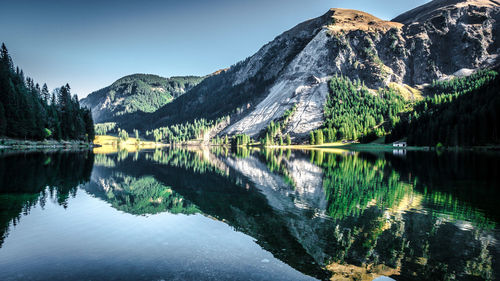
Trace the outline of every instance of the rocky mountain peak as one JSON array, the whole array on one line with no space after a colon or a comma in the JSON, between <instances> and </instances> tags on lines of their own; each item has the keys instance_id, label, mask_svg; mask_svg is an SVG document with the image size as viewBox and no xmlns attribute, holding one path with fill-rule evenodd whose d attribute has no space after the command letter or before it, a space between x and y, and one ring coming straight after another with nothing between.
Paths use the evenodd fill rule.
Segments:
<instances>
[{"instance_id":1,"label":"rocky mountain peak","mask_svg":"<svg viewBox=\"0 0 500 281\"><path fill-rule=\"evenodd\" d=\"M370 14L360 11L348 9L332 8L330 11L332 15L332 23L327 26L329 30L335 33L341 33L348 32L356 30L367 31L387 31L393 28L401 28L402 24L401 23L386 21L380 19Z\"/></svg>"}]
</instances>

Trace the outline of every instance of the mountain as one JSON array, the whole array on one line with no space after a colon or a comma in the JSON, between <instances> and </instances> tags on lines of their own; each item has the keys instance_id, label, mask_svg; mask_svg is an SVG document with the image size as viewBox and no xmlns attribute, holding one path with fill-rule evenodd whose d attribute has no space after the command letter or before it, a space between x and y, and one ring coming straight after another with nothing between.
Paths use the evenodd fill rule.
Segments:
<instances>
[{"instance_id":1,"label":"mountain","mask_svg":"<svg viewBox=\"0 0 500 281\"><path fill-rule=\"evenodd\" d=\"M299 141L306 139L311 131L322 127L325 121L324 107L332 90L329 86L330 78L341 75L342 79L360 82L352 83L352 87L362 87L366 93L358 99L384 99L385 95L379 88L391 89L406 99L416 99L421 88L434 81L473 73L479 69L495 67L499 64L498 56L500 47L499 38L500 5L496 1L476 0L448 1L436 0L401 15L390 21L384 21L364 12L342 9L332 9L322 16L302 23L278 36L259 50L256 54L220 73L206 79L187 93L152 113L139 115L126 121L123 127L142 128L147 124L151 128L187 122L200 118L213 119L229 115L231 121L219 134L245 134L255 137L262 137L272 122L288 121L280 124L282 132ZM391 109L378 121L386 122L394 115Z\"/></svg>"},{"instance_id":2,"label":"mountain","mask_svg":"<svg viewBox=\"0 0 500 281\"><path fill-rule=\"evenodd\" d=\"M133 74L119 79L109 86L94 92L90 94L85 98L80 101L82 105L92 109L93 117L96 122L112 121L121 116L139 111L148 113L153 112L185 93L203 80L203 77L191 76L166 78L155 75L145 74Z\"/></svg>"}]
</instances>

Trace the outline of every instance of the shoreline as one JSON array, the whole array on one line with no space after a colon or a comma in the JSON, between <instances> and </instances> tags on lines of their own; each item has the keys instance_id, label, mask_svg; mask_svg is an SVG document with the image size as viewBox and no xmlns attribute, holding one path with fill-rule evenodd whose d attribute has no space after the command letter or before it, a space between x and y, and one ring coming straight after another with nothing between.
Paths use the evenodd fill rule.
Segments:
<instances>
[{"instance_id":1,"label":"shoreline","mask_svg":"<svg viewBox=\"0 0 500 281\"><path fill-rule=\"evenodd\" d=\"M318 149L333 149L356 150L370 150L389 151L396 150L419 151L430 151L434 149L430 147L424 147L410 146L402 148L403 147L395 147L391 145L379 144L375 144L367 143L369 144L353 143L345 143L347 144L339 143L326 143L319 145L312 145L304 144L279 146L273 145L275 146L267 146L265 147L276 148L303 149L309 150Z\"/></svg>"},{"instance_id":2,"label":"shoreline","mask_svg":"<svg viewBox=\"0 0 500 281\"><path fill-rule=\"evenodd\" d=\"M73 140L68 141L64 140L59 141L53 140L45 140L41 141L31 140L0 139L0 150L26 150L49 149L81 149L85 148L92 149L104 149L108 148L133 150L152 149L162 147L225 147L229 148L232 146L224 145L214 145L212 144L204 145L189 143L181 143L174 145L149 141L143 141L137 142L132 138L122 143L113 143L118 138L109 136L104 136L110 138L105 141L96 139L93 143ZM418 146L396 147L389 144L373 143L362 144L360 143L347 143L335 142L333 143L326 143L319 145L301 144L260 146L260 144L248 145L240 145L236 147L253 148L286 149L309 150L334 149L356 151L392 151L396 150L415 151L500 151L500 145L469 146L459 147L443 147L439 148L427 146Z\"/></svg>"},{"instance_id":3,"label":"shoreline","mask_svg":"<svg viewBox=\"0 0 500 281\"><path fill-rule=\"evenodd\" d=\"M88 142L72 140L70 141L63 140L59 141L53 140L45 140L41 141L33 140L27 140L5 139L0 139L0 150L27 150L50 149L79 149L86 148L91 149L97 146L92 143L88 143Z\"/></svg>"},{"instance_id":4,"label":"shoreline","mask_svg":"<svg viewBox=\"0 0 500 281\"><path fill-rule=\"evenodd\" d=\"M356 151L392 151L396 150L398 151L402 150L409 151L493 151L500 151L500 145L469 146L458 146L437 148L432 146L418 146L396 147L390 144L368 143L364 144L358 143L327 143L319 145L300 144L284 145L276 145L264 146L264 148L279 149L292 149L309 150L332 149L336 149ZM261 146L238 146L241 147L246 147L250 148L255 147L263 147Z\"/></svg>"}]
</instances>

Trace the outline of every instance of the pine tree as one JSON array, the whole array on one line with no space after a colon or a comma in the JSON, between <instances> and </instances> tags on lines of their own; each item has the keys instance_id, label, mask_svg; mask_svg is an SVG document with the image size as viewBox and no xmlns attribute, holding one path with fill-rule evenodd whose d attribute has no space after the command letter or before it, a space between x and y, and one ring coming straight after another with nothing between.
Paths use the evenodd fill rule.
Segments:
<instances>
[{"instance_id":1,"label":"pine tree","mask_svg":"<svg viewBox=\"0 0 500 281\"><path fill-rule=\"evenodd\" d=\"M316 130L315 144L319 145L323 144L324 140L323 139L323 132L320 128L320 130Z\"/></svg>"},{"instance_id":2,"label":"pine tree","mask_svg":"<svg viewBox=\"0 0 500 281\"><path fill-rule=\"evenodd\" d=\"M2 44L0 54L0 59L2 64L5 68L6 70L10 71L13 69L13 65L12 60L8 52L7 48L3 42Z\"/></svg>"},{"instance_id":3,"label":"pine tree","mask_svg":"<svg viewBox=\"0 0 500 281\"><path fill-rule=\"evenodd\" d=\"M0 136L6 135L5 134L5 133L7 126L7 120L5 116L5 113L4 108L2 103L0 101Z\"/></svg>"},{"instance_id":4,"label":"pine tree","mask_svg":"<svg viewBox=\"0 0 500 281\"><path fill-rule=\"evenodd\" d=\"M44 83L41 90L41 96L45 103L47 104L49 101L50 96L47 84L45 83Z\"/></svg>"},{"instance_id":5,"label":"pine tree","mask_svg":"<svg viewBox=\"0 0 500 281\"><path fill-rule=\"evenodd\" d=\"M83 119L85 124L86 140L90 142L94 140L95 136L95 132L93 120L92 115L90 110L86 109L84 112Z\"/></svg>"}]
</instances>

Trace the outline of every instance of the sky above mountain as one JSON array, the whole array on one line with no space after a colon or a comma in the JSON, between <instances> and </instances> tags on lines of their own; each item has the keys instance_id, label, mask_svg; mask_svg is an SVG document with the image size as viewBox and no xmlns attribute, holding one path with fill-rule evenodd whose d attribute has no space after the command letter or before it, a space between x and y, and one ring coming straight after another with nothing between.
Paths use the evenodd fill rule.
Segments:
<instances>
[{"instance_id":1,"label":"sky above mountain","mask_svg":"<svg viewBox=\"0 0 500 281\"><path fill-rule=\"evenodd\" d=\"M0 0L0 41L5 42L16 64L20 66L26 74L40 83L46 82L51 89L69 82L73 92L82 97L93 91L106 86L123 76L134 73L150 73L164 76L189 75L204 75L229 66L253 54L263 45L281 33L301 22L324 14L330 8L347 8L361 10L388 21L399 14L430 1L424 0L341 0L337 1L317 0L214 0L208 1L198 0L100 1L15 0Z\"/></svg>"}]
</instances>

